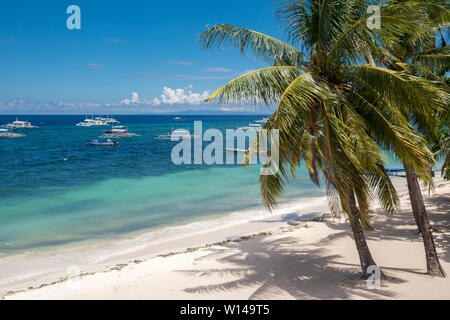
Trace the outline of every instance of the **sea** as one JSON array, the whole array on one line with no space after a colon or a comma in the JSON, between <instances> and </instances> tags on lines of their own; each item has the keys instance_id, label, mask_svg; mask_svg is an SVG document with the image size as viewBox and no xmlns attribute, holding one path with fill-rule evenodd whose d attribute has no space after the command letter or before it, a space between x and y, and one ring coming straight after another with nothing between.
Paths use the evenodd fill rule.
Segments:
<instances>
[{"instance_id":1,"label":"sea","mask_svg":"<svg viewBox=\"0 0 450 320\"><path fill-rule=\"evenodd\" d=\"M258 209L265 211L259 192L258 183L260 164L245 168L238 163L232 165L174 164L170 154L177 142L155 139L159 135L166 134L173 129L184 128L193 133L194 121L202 121L203 131L213 127L222 131L248 125L252 121L261 119L265 116L247 115L183 116L185 123L176 123L172 115L115 116L117 120L138 136L118 139L119 145L114 147L92 146L86 142L91 139L97 139L109 127L79 127L74 124L84 120L85 116L18 116L19 120L26 120L40 128L14 130L27 136L15 139L0 139L0 257L91 239L106 240L131 233L142 232L170 226L177 226L205 219L212 219L232 213ZM289 183L281 204L299 199L324 196L324 189L312 185L304 167L294 180ZM0 116L0 125L14 121L16 116Z\"/></svg>"}]
</instances>

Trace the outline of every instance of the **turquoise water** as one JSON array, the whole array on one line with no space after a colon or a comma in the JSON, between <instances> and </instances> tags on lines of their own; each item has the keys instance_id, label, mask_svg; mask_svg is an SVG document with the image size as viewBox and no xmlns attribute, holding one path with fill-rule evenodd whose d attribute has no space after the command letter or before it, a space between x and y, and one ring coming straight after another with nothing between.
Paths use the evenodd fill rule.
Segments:
<instances>
[{"instance_id":1,"label":"turquoise water","mask_svg":"<svg viewBox=\"0 0 450 320\"><path fill-rule=\"evenodd\" d=\"M78 116L21 116L41 128L22 130L27 136L19 139L0 139L0 255L6 255L23 251L93 239L107 239L142 231L153 230L226 215L227 213L262 207L258 186L259 166L245 169L237 165L188 165L176 166L171 162L170 155L174 142L154 139L156 135L165 134L174 126L193 129L193 120L202 120L204 129L215 128L223 130L245 125L261 116L186 116L188 123L178 124L172 123L173 116L117 116L118 120L140 136L120 139L120 145L112 148L89 146L85 140L97 138L106 127L82 128L73 125L85 118ZM287 202L297 198L323 196L324 192L311 183L305 171L301 169L296 180L290 183L283 201ZM13 121L16 117L0 116L0 124Z\"/></svg>"}]
</instances>

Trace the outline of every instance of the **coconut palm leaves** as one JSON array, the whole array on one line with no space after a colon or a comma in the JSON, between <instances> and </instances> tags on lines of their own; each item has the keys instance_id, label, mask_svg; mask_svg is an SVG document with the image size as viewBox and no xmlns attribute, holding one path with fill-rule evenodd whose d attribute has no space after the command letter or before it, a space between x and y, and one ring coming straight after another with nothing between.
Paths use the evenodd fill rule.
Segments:
<instances>
[{"instance_id":1,"label":"coconut palm leaves","mask_svg":"<svg viewBox=\"0 0 450 320\"><path fill-rule=\"evenodd\" d=\"M373 262L356 220L369 227L369 202L375 194L385 209L392 212L398 204L396 192L384 168L381 156L381 147L396 154L401 160L410 163L430 186L432 181L427 170L433 161L433 156L426 147L426 141L409 123L409 113L413 110L420 122L428 125L434 122L433 111L446 109L448 102L445 91L438 87L431 81L420 78L407 71L408 65L396 59L393 52L391 63L398 64L398 69L392 70L362 64L373 55L378 59L386 56L386 50L379 43L392 44L406 34L410 44L423 43L424 37L418 35L420 15L414 14L412 8L423 7L422 1L413 2L403 15L397 15L394 9L383 7L381 29L374 32L368 28L366 9L375 1L353 0L291 0L280 3L278 14L292 45L257 32L228 25L214 25L199 36L204 48L220 47L228 43L242 54L252 53L256 58L269 63L269 67L246 74L226 84L211 95L207 101L223 103L231 102L264 103L269 106L277 105L277 109L263 128L279 130L279 171L274 175L260 177L261 192L264 202L269 209L274 208L283 192L285 184L302 162L306 165L313 183L320 184L319 171L323 174L332 208L339 204L341 209L349 215L357 244L363 266ZM436 51L423 51L417 59L423 67L438 59L445 63L445 57L435 57ZM367 256L363 259L360 254L365 251ZM391 5L401 6L394 0Z\"/></svg>"},{"instance_id":2,"label":"coconut palm leaves","mask_svg":"<svg viewBox=\"0 0 450 320\"><path fill-rule=\"evenodd\" d=\"M299 159L303 157L314 182L318 183L318 169L325 171L332 187L339 189L357 188L363 192L359 197L363 203L369 192L359 184L377 181L378 186L386 175L379 169L383 162L377 157L370 170L363 166L369 164L367 158L363 164L357 154L357 147L364 146L367 155L376 156L380 149L372 141L378 141L385 147L392 148L402 157L411 159L415 167L426 167L433 157L422 148L424 141L414 130L398 108L404 106L415 96L416 108L423 108L423 91L429 95L426 89L420 90L419 79L406 79L400 74L383 69L365 66L349 65L348 62L361 59L361 54L355 54L350 60L346 51L338 48L349 47L356 52L365 42L373 45L366 24L367 16L365 12L367 1L286 1L280 9L279 15L286 26L290 38L294 44L299 43L311 51L311 59L307 59L292 46L259 33L226 25L216 25L201 34L200 38L205 48L219 47L225 42L230 43L242 53L253 52L257 57L274 64L283 59L283 64L254 71L235 79L213 93L208 100L221 103L232 102L263 102L268 105L278 102L278 109L265 127L280 129L281 162L299 165ZM264 177L261 186L262 196L269 208L273 208L282 191L287 171L281 164L281 174L274 177ZM395 206L395 196L386 196L386 190L395 191L391 186L377 189L382 190L385 207L392 211ZM347 178L352 176L347 170L367 176L363 179L354 179L354 186L345 179L334 176L339 169ZM346 158L347 163L333 169L333 164L328 164L323 161L333 162L333 151ZM386 138L381 128L390 131ZM304 142L309 134L309 143ZM375 152L367 152L371 147ZM348 125L349 120L356 122ZM328 148L323 149L327 142Z\"/></svg>"},{"instance_id":3,"label":"coconut palm leaves","mask_svg":"<svg viewBox=\"0 0 450 320\"><path fill-rule=\"evenodd\" d=\"M228 44L237 49L244 55L251 53L257 58L272 65L282 63L282 61L286 61L291 65L296 65L304 54L294 47L281 41L267 35L248 29L240 28L225 24L220 25L214 25L210 27L204 32L200 36L204 48L220 47L225 44Z\"/></svg>"},{"instance_id":4,"label":"coconut palm leaves","mask_svg":"<svg viewBox=\"0 0 450 320\"><path fill-rule=\"evenodd\" d=\"M263 102L268 105L277 102L291 82L297 78L303 72L297 66L273 66L249 72L237 78L231 82L220 88L206 100L210 102L214 101L219 103L230 102L230 101L257 104Z\"/></svg>"}]
</instances>

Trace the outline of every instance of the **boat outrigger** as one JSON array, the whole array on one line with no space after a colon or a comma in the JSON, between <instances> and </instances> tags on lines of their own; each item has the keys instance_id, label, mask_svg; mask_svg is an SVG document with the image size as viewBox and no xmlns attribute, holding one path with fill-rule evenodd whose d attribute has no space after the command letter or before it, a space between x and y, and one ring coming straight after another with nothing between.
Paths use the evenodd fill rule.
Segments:
<instances>
[{"instance_id":1,"label":"boat outrigger","mask_svg":"<svg viewBox=\"0 0 450 320\"><path fill-rule=\"evenodd\" d=\"M196 136L190 134L189 130L185 129L178 129L174 130L172 126L172 132L167 134L168 135L158 135L155 139L164 140L179 141L185 139L192 139Z\"/></svg>"},{"instance_id":2,"label":"boat outrigger","mask_svg":"<svg viewBox=\"0 0 450 320\"><path fill-rule=\"evenodd\" d=\"M120 123L116 119L107 117L106 118L100 117L96 117L95 119L92 115L91 119L90 119L86 117L86 119L76 124L76 126L86 127L97 126L105 126L116 123Z\"/></svg>"},{"instance_id":3,"label":"boat outrigger","mask_svg":"<svg viewBox=\"0 0 450 320\"><path fill-rule=\"evenodd\" d=\"M124 126L111 126L113 127L109 130L108 130L104 132L108 134L121 133L128 133L128 128Z\"/></svg>"},{"instance_id":4,"label":"boat outrigger","mask_svg":"<svg viewBox=\"0 0 450 320\"><path fill-rule=\"evenodd\" d=\"M267 118L262 118L264 119L254 121L249 123L249 125L247 126L237 128L237 129L246 130L254 130L258 131L262 129L264 125L269 119Z\"/></svg>"},{"instance_id":5,"label":"boat outrigger","mask_svg":"<svg viewBox=\"0 0 450 320\"><path fill-rule=\"evenodd\" d=\"M187 119L181 118L177 116L178 117L176 117L172 120L175 120L175 122L182 123L187 122Z\"/></svg>"},{"instance_id":6,"label":"boat outrigger","mask_svg":"<svg viewBox=\"0 0 450 320\"><path fill-rule=\"evenodd\" d=\"M111 126L113 127L109 130L106 130L103 134L98 137L103 138L127 138L136 136L140 136L138 134L132 133L129 132L127 127L123 126Z\"/></svg>"},{"instance_id":7,"label":"boat outrigger","mask_svg":"<svg viewBox=\"0 0 450 320\"><path fill-rule=\"evenodd\" d=\"M16 120L11 123L3 125L2 127L12 129L23 129L38 128L37 126L33 126L29 121L19 121L16 117Z\"/></svg>"},{"instance_id":8,"label":"boat outrigger","mask_svg":"<svg viewBox=\"0 0 450 320\"><path fill-rule=\"evenodd\" d=\"M106 140L88 140L88 142L90 145L99 146L116 146L120 143L119 142L108 139Z\"/></svg>"},{"instance_id":9,"label":"boat outrigger","mask_svg":"<svg viewBox=\"0 0 450 320\"><path fill-rule=\"evenodd\" d=\"M387 172L389 176L406 177L406 173L405 169L386 169L386 173Z\"/></svg>"},{"instance_id":10,"label":"boat outrigger","mask_svg":"<svg viewBox=\"0 0 450 320\"><path fill-rule=\"evenodd\" d=\"M17 138L24 137L25 135L12 132L8 129L0 129L0 138Z\"/></svg>"}]
</instances>

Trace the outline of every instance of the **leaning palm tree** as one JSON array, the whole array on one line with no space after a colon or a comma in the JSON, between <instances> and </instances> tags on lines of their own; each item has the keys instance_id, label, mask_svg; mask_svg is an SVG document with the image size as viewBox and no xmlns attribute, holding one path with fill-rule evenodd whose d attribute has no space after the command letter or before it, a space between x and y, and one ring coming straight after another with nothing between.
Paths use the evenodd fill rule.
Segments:
<instances>
[{"instance_id":1,"label":"leaning palm tree","mask_svg":"<svg viewBox=\"0 0 450 320\"><path fill-rule=\"evenodd\" d=\"M442 26L448 26L450 17L448 1L439 0L414 0L410 1L392 1L389 6L385 6L385 13L396 11L406 17L418 18L420 28L413 32L399 35L383 44L381 52L376 52L378 59L386 68L419 76L432 80L437 87L441 87L443 92L436 91L435 98L445 95L445 91L449 91L449 86L439 77L447 72L450 64L450 49L445 43L441 30ZM407 160L403 160L403 165L405 170L413 214L420 233L423 239L427 264L427 273L436 276L445 276L445 272L439 262L433 239L431 227L418 181L418 175L414 169ZM429 140L436 141L436 129L438 125L436 121L445 111L448 106L445 102L442 106L443 110L432 108L410 108L409 104L404 106L403 111L410 121L415 123L419 130L427 136ZM426 173L420 177L425 177L425 184L430 180ZM441 43L442 47L436 47L436 43ZM437 41L437 37L442 38ZM424 101L424 105L428 102Z\"/></svg>"},{"instance_id":2,"label":"leaning palm tree","mask_svg":"<svg viewBox=\"0 0 450 320\"><path fill-rule=\"evenodd\" d=\"M436 157L439 159L443 159L443 164L441 170L441 174L445 179L450 180L450 125L449 127L450 121L450 109L445 113L440 113L439 124L439 130L435 141L433 145Z\"/></svg>"},{"instance_id":3,"label":"leaning palm tree","mask_svg":"<svg viewBox=\"0 0 450 320\"><path fill-rule=\"evenodd\" d=\"M303 160L314 183L319 184L319 172L323 173L332 210L340 209L348 215L359 256L362 272L366 275L368 267L375 264L365 238L363 227L370 228L369 205L372 195L377 195L384 209L391 213L398 205L397 194L384 168L380 146L393 150L401 159L407 159L416 170L428 167L433 160L431 153L425 148L426 140L418 135L398 107L412 98L419 99L415 103L418 108L421 101L430 96L428 84L419 78L410 76L406 78L394 71L361 64L376 46L372 32L367 26L366 10L372 1L352 0L292 0L281 3L278 13L289 36L290 44L258 32L225 24L211 26L199 36L205 48L219 47L227 43L236 48L243 54L252 53L259 59L268 63L268 67L242 75L215 91L206 101L222 103L235 102L264 103L269 106L277 105L277 109L266 124L265 129L279 129L279 171L273 174L259 177L263 201L269 209L274 208L283 192L285 183ZM381 17L382 27L380 33L386 35L404 33L415 24L392 15Z\"/></svg>"}]
</instances>

